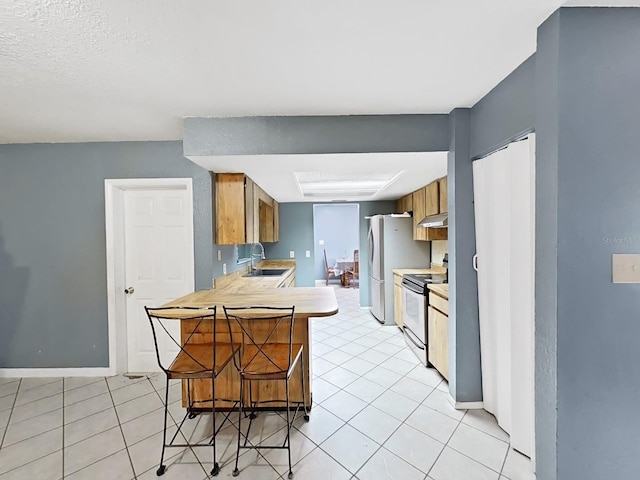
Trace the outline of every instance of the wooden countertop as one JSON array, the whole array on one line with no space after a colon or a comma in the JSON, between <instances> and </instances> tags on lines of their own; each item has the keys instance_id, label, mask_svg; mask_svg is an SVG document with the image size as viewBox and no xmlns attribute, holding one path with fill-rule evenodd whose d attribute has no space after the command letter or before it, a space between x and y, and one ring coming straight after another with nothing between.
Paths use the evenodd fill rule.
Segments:
<instances>
[{"instance_id":1,"label":"wooden countertop","mask_svg":"<svg viewBox=\"0 0 640 480\"><path fill-rule=\"evenodd\" d=\"M428 284L428 289L447 299L449 298L449 293L448 284Z\"/></svg>"},{"instance_id":2,"label":"wooden countertop","mask_svg":"<svg viewBox=\"0 0 640 480\"><path fill-rule=\"evenodd\" d=\"M447 270L443 267L433 266L432 268L412 269L392 269L393 274L399 275L410 274L444 274Z\"/></svg>"},{"instance_id":3,"label":"wooden countertop","mask_svg":"<svg viewBox=\"0 0 640 480\"><path fill-rule=\"evenodd\" d=\"M266 269L285 268L290 270L279 276L253 277L243 277L244 270L225 277L216 278L217 287L213 289L196 291L165 304L165 306L211 307L218 306L218 315L222 315L222 306L235 307L265 305L263 306L289 307L295 304L295 311L297 315L309 317L329 316L338 312L338 307L334 289L330 287L303 287L277 288L291 275L295 273L295 260L265 260L257 264L258 268Z\"/></svg>"},{"instance_id":4,"label":"wooden countertop","mask_svg":"<svg viewBox=\"0 0 640 480\"><path fill-rule=\"evenodd\" d=\"M222 306L234 307L251 306L260 306L289 307L294 305L296 314L301 316L312 317L330 316L338 312L338 307L334 289L330 287L294 287L292 288L274 288L257 291L237 293L229 289L217 290L218 289L196 291L165 304L165 306L211 307L215 305L218 307L218 315L222 315Z\"/></svg>"},{"instance_id":5,"label":"wooden countertop","mask_svg":"<svg viewBox=\"0 0 640 480\"><path fill-rule=\"evenodd\" d=\"M289 276L295 274L296 260L263 260L256 264L256 268L267 270L272 269L287 269L288 271L278 276L243 277L247 273L250 267L243 268L226 276L220 277L215 279L216 286L214 290L224 290L236 293L259 291L276 288L285 283Z\"/></svg>"}]
</instances>

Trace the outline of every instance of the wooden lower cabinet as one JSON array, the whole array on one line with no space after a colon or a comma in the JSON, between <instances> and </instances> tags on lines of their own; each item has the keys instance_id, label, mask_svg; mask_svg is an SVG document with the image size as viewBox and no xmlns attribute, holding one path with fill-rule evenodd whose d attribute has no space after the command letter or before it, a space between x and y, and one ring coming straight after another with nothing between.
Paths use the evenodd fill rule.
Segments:
<instances>
[{"instance_id":1,"label":"wooden lower cabinet","mask_svg":"<svg viewBox=\"0 0 640 480\"><path fill-rule=\"evenodd\" d=\"M402 288L401 284L402 280L402 275L394 274L394 319L399 328L403 328L403 321Z\"/></svg>"},{"instance_id":2,"label":"wooden lower cabinet","mask_svg":"<svg viewBox=\"0 0 640 480\"><path fill-rule=\"evenodd\" d=\"M429 362L441 373L444 378L448 380L449 376L449 320L447 315L430 305L428 308L428 354Z\"/></svg>"},{"instance_id":3,"label":"wooden lower cabinet","mask_svg":"<svg viewBox=\"0 0 640 480\"><path fill-rule=\"evenodd\" d=\"M240 388L240 379L235 367L231 361L215 381L216 409L233 408L233 400L239 398ZM304 369L307 406L311 408L310 367L309 334L308 326L310 319L296 315L293 334L294 342L303 344ZM182 406L186 408L188 404L188 394L194 400L201 402L196 407L206 409L211 407L211 380L192 380L190 393L187 389L188 381L182 381ZM285 399L285 383L281 381L253 381L252 386L253 401L276 400ZM290 379L290 402L301 402L303 398L299 369L303 367L300 362ZM189 341L197 343L211 344L214 327L212 323L206 324L202 323ZM216 339L223 342L229 342L228 327L223 315L218 314L218 318L215 323ZM196 320L186 320L181 322L181 333L183 342L191 335L199 321ZM288 341L288 324L282 324L277 332L270 340L283 341ZM272 327L271 321L259 321L259 327L264 333L264 339ZM269 402L268 407L283 407L287 404L283 402ZM249 390L245 389L245 404L249 403ZM241 333L236 331L233 336L241 339Z\"/></svg>"}]
</instances>

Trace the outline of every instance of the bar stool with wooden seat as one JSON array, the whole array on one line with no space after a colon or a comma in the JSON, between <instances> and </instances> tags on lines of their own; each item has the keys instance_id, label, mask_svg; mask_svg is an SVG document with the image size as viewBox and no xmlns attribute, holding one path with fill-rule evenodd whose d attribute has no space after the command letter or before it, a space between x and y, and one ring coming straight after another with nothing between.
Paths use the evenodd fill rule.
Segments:
<instances>
[{"instance_id":1,"label":"bar stool with wooden seat","mask_svg":"<svg viewBox=\"0 0 640 480\"><path fill-rule=\"evenodd\" d=\"M223 342L217 339L218 333L212 333L210 340L194 334L203 322L212 322L212 332L215 332L215 324L216 308L175 307L149 308L144 306L151 325L158 364L166 376L166 387L162 452L159 467L156 472L157 476L163 475L167 469L163 462L166 447L213 446L213 468L210 475L215 476L219 473L219 465L216 460L216 435L225 422L216 429L215 392L215 379L241 348L239 344L228 341ZM212 439L207 443L174 443L186 419L195 417L195 408L207 408L211 403L212 419ZM171 440L167 443L167 427L169 383L173 379L187 380L188 406L184 416ZM191 399L192 384L193 380L211 380L211 399L196 401ZM182 342L169 326L170 322L194 320L196 325ZM164 345L163 351L171 349L171 354L161 353L159 345Z\"/></svg>"},{"instance_id":2,"label":"bar stool with wooden seat","mask_svg":"<svg viewBox=\"0 0 640 480\"><path fill-rule=\"evenodd\" d=\"M240 376L240 393L238 431L238 442L235 466L233 476L239 476L238 462L240 448L271 449L288 449L289 472L288 478L292 478L290 439L291 427L302 405L304 409L304 420L309 421L309 414L307 408L304 372L305 372L303 343L293 343L294 321L294 307L282 308L259 306L224 308L231 340L240 335L243 335L243 353L234 357L234 363ZM252 421L255 417L256 408L260 403L275 402L284 402L286 406L287 435L283 443L278 445L252 445L249 438ZM254 400L252 392L252 382L278 380L285 382L285 399L264 401ZM297 366L301 376L302 401L295 402L295 409L291 417L290 380ZM246 433L242 433L242 421L246 392L244 386L249 383L248 403L252 411ZM241 436L244 436L244 441L241 445Z\"/></svg>"}]
</instances>

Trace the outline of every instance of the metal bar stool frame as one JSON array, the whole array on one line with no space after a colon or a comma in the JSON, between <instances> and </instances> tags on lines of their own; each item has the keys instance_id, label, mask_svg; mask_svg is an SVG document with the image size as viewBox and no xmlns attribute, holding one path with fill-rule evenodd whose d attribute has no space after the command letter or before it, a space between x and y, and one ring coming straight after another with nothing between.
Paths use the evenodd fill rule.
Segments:
<instances>
[{"instance_id":1,"label":"metal bar stool frame","mask_svg":"<svg viewBox=\"0 0 640 480\"><path fill-rule=\"evenodd\" d=\"M302 405L304 409L304 419L309 422L304 375L305 370L304 345L293 343L294 314L295 306L286 308L265 306L231 307L223 306L232 343L234 335L243 335L243 352L238 357L234 356L234 364L240 376L240 399L238 410L238 442L236 454L235 467L232 474L234 477L239 475L238 463L240 448L269 449L288 449L289 479L293 478L290 443L291 427ZM285 382L287 434L282 445L255 445L248 441L252 422L255 417L255 409L258 403L279 402L284 400L253 401L251 382L260 380L280 380ZM300 367L303 402L296 402L295 410L292 418L289 385L290 379L296 367ZM244 383L249 381L249 403L251 410L246 434L242 434L242 419L244 406ZM258 340L250 327L253 322L274 321L273 325L266 330L266 338ZM283 324L288 322L288 343L270 341ZM267 354L282 351L284 345L288 349L285 363L277 361ZM233 326L239 327L235 333ZM240 443L244 435L244 444Z\"/></svg>"},{"instance_id":2,"label":"metal bar stool frame","mask_svg":"<svg viewBox=\"0 0 640 480\"><path fill-rule=\"evenodd\" d=\"M199 328L203 321L208 321L214 324L217 310L215 306L210 308L194 307L167 307L151 308L144 306L145 310L149 319L152 331L158 364L165 374L166 382L162 453L159 467L156 472L156 476L163 476L167 467L163 464L166 447L181 447L212 446L213 452L213 467L211 471L212 476L218 475L220 468L216 458L216 446L215 437L230 416L231 412L226 415L218 428L216 428L215 389L215 379L240 349L240 345L233 342L226 343L222 346L218 346L215 328L213 328L211 344L195 344L190 342L194 334ZM207 443L173 443L187 418L194 419L197 414L193 409L197 403L207 403L211 400L212 420L212 439ZM187 388L188 406L184 416L171 440L167 443L167 428L169 385L169 379L179 379L187 381ZM164 320L171 321L198 320L197 326L193 329L184 342L178 342L163 323ZM162 332L180 349L168 368L161 358L158 346L158 337ZM211 399L195 401L191 398L191 380L211 379ZM202 354L206 349L211 351L211 359L205 359ZM176 368L186 362L189 368L185 369ZM232 401L235 405L238 401Z\"/></svg>"}]
</instances>

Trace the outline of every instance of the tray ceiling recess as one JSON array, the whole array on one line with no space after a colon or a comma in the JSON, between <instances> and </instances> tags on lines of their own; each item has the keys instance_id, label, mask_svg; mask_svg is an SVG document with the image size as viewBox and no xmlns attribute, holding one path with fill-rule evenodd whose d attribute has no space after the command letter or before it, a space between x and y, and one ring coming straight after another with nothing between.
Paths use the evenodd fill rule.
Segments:
<instances>
[{"instance_id":1,"label":"tray ceiling recess","mask_svg":"<svg viewBox=\"0 0 640 480\"><path fill-rule=\"evenodd\" d=\"M371 199L390 185L403 174L403 170L384 172L294 172L298 188L305 199L332 200L355 198L364 199Z\"/></svg>"}]
</instances>

